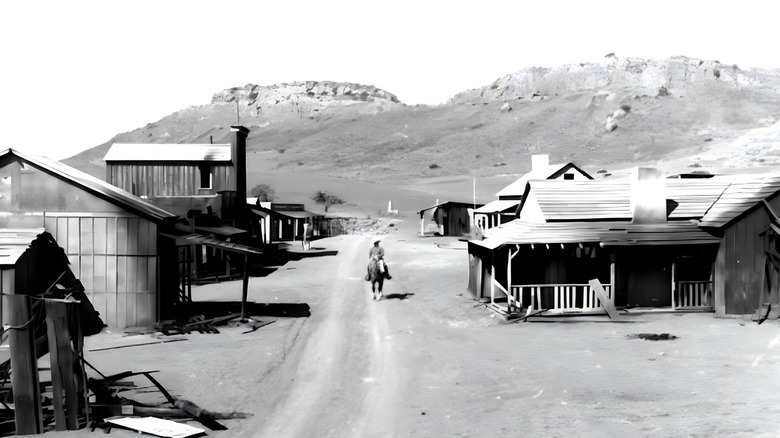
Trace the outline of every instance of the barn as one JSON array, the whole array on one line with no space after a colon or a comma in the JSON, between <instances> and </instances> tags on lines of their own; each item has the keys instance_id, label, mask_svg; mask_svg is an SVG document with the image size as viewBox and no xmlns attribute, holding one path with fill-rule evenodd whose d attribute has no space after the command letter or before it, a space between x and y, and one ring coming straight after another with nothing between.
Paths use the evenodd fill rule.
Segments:
<instances>
[{"instance_id":1,"label":"barn","mask_svg":"<svg viewBox=\"0 0 780 438\"><path fill-rule=\"evenodd\" d=\"M87 296L106 324L116 327L150 326L159 318L159 298L165 284L171 280L176 284L177 273L163 268L168 261L160 256L164 231L174 229L177 216L125 191L61 163L47 158L30 155L14 149L7 149L0 153L0 229L43 229L62 248L70 263L70 269L86 290Z\"/></svg>"},{"instance_id":2,"label":"barn","mask_svg":"<svg viewBox=\"0 0 780 438\"><path fill-rule=\"evenodd\" d=\"M481 204L451 201L441 203L437 203L418 212L421 220L421 235L425 235L426 231L426 218L436 224L436 233L443 236L454 236L459 237L471 234L473 221L474 211L478 208L484 206Z\"/></svg>"}]
</instances>

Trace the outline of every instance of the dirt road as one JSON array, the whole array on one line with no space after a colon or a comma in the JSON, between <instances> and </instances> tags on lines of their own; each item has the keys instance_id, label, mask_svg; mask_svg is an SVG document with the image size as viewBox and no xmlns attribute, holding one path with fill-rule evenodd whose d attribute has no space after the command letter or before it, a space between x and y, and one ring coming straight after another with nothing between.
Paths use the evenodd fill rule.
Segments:
<instances>
[{"instance_id":1,"label":"dirt road","mask_svg":"<svg viewBox=\"0 0 780 438\"><path fill-rule=\"evenodd\" d=\"M419 238L413 217L387 230L382 239L394 278L385 283L386 299L375 303L363 278L372 236L338 236L314 243L338 251L337 256L315 257L289 263L267 277L250 279L249 298L259 302L305 302L311 306L310 318L275 318L274 323L247 334L243 328L221 328L221 334L188 334L186 341L99 351L100 346L143 341L117 333L102 333L87 342L87 359L107 374L131 370L160 370L157 378L170 392L215 412L251 412L252 418L225 421L229 431L206 431L213 437L436 437L529 436L769 437L780 436L775 419L780 413L780 323L769 321L760 326L747 320L714 318L711 314L642 314L623 322L570 320L551 323L508 323L490 313L466 292L468 257L463 243L451 238ZM192 292L196 299L236 299L240 292L240 281L200 287ZM637 333L671 333L675 340L654 342L637 339ZM88 430L51 435L88 437ZM112 436L135 436L129 431L114 430ZM152 404L165 401L152 391Z\"/></svg>"}]
</instances>

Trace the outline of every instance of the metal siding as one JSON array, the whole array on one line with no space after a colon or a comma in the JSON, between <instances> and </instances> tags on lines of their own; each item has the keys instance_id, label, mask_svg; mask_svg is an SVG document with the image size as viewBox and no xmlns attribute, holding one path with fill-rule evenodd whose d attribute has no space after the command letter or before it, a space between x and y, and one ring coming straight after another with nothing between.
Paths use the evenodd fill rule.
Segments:
<instances>
[{"instance_id":1,"label":"metal siding","mask_svg":"<svg viewBox=\"0 0 780 438\"><path fill-rule=\"evenodd\" d=\"M67 244L65 247L68 254L78 254L80 249L79 246L80 229L79 228L79 218L68 218L67 221L68 225ZM59 246L63 247L62 245Z\"/></svg>"},{"instance_id":2,"label":"metal siding","mask_svg":"<svg viewBox=\"0 0 780 438\"><path fill-rule=\"evenodd\" d=\"M93 231L94 235L93 239L94 251L95 254L107 254L107 218L95 218L93 222Z\"/></svg>"},{"instance_id":3,"label":"metal siding","mask_svg":"<svg viewBox=\"0 0 780 438\"><path fill-rule=\"evenodd\" d=\"M106 254L117 254L117 224L118 218L108 218L106 222Z\"/></svg>"},{"instance_id":4,"label":"metal siding","mask_svg":"<svg viewBox=\"0 0 780 438\"><path fill-rule=\"evenodd\" d=\"M79 218L80 234L80 240L81 254L93 254L94 250L93 243L93 239L94 235L92 226L93 224L92 218Z\"/></svg>"},{"instance_id":5,"label":"metal siding","mask_svg":"<svg viewBox=\"0 0 780 438\"><path fill-rule=\"evenodd\" d=\"M128 280L127 256L116 256L117 263L116 267L117 279L116 283L117 287L116 291L120 294L128 292L127 284Z\"/></svg>"},{"instance_id":6,"label":"metal siding","mask_svg":"<svg viewBox=\"0 0 780 438\"><path fill-rule=\"evenodd\" d=\"M122 217L117 218L117 227L116 231L117 237L117 241L116 254L125 255L128 253L128 218Z\"/></svg>"},{"instance_id":7,"label":"metal siding","mask_svg":"<svg viewBox=\"0 0 780 438\"><path fill-rule=\"evenodd\" d=\"M95 255L93 259L93 287L89 292L101 293L107 290L106 284L107 276L107 267L106 256L100 255Z\"/></svg>"},{"instance_id":8,"label":"metal siding","mask_svg":"<svg viewBox=\"0 0 780 438\"><path fill-rule=\"evenodd\" d=\"M140 255L148 255L148 249L149 247L148 242L151 236L149 234L149 222L145 220L141 219L138 222L138 233L137 237L138 245L137 253Z\"/></svg>"},{"instance_id":9,"label":"metal siding","mask_svg":"<svg viewBox=\"0 0 780 438\"><path fill-rule=\"evenodd\" d=\"M92 255L85 255L80 257L79 279L84 287L86 291L92 291L93 289L94 267L94 263Z\"/></svg>"},{"instance_id":10,"label":"metal siding","mask_svg":"<svg viewBox=\"0 0 780 438\"><path fill-rule=\"evenodd\" d=\"M117 325L117 307L118 305L117 300L118 294L114 293L109 293L105 295L106 303L106 324L113 325ZM113 321L114 323L108 322Z\"/></svg>"},{"instance_id":11,"label":"metal siding","mask_svg":"<svg viewBox=\"0 0 780 438\"><path fill-rule=\"evenodd\" d=\"M112 293L116 293L118 289L117 258L116 256L108 256L106 259L106 292Z\"/></svg>"}]
</instances>

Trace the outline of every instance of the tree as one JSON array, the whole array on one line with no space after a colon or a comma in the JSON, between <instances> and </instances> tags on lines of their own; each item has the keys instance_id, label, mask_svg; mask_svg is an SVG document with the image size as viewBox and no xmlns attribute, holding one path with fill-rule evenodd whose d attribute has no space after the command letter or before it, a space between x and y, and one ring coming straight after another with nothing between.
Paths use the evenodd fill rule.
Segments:
<instances>
[{"instance_id":1,"label":"tree","mask_svg":"<svg viewBox=\"0 0 780 438\"><path fill-rule=\"evenodd\" d=\"M275 194L275 190L270 186L266 184L258 184L251 189L249 193L251 197L257 197L259 202L271 202L276 198Z\"/></svg>"}]
</instances>

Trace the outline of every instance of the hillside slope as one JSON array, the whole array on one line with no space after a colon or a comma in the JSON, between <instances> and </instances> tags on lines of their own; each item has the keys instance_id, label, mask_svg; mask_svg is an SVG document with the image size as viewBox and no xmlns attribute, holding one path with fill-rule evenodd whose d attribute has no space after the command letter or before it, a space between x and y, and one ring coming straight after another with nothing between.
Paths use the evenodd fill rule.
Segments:
<instances>
[{"instance_id":1,"label":"hillside slope","mask_svg":"<svg viewBox=\"0 0 780 438\"><path fill-rule=\"evenodd\" d=\"M499 78L491 85L457 94L446 104L434 106L405 106L391 93L366 85L325 82L300 82L267 86L249 85L217 92L210 104L187 108L65 160L68 164L101 177L105 176L103 158L111 142L180 143L223 142L230 125L238 123L251 128L248 144L249 184L256 183L264 172L321 176L410 186L462 177L504 175L510 178L530 170L530 154L549 153L551 162L573 162L593 173L603 169L608 172L636 165L655 164L670 172L701 170L720 172L749 168L767 168L778 164L776 151L780 144L780 71L745 70L711 61L677 57L660 60L622 59L609 55L600 63L529 69Z\"/></svg>"}]
</instances>

